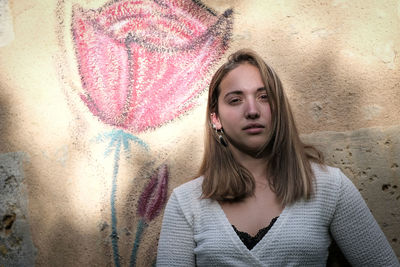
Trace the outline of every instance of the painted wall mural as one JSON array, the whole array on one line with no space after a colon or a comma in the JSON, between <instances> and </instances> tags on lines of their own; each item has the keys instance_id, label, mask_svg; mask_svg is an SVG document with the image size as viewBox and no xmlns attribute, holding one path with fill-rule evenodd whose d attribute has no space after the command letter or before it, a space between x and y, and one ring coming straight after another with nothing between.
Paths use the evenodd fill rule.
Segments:
<instances>
[{"instance_id":1,"label":"painted wall mural","mask_svg":"<svg viewBox=\"0 0 400 267\"><path fill-rule=\"evenodd\" d=\"M154 154L149 146L136 135L150 130L154 130L188 111L196 105L197 96L207 88L210 68L223 56L229 45L232 28L233 10L229 9L219 15L213 10L197 0L169 0L123 1L111 1L96 9L83 8L80 4L72 5L70 32L72 38L74 54L80 78L80 89L74 90L93 115L103 123L115 127L111 132L99 134L96 138L97 142L108 142L104 156L113 155L113 169L110 202L111 232L110 234L114 266L121 266L116 203L120 156L122 149L126 156L130 158L132 141L148 153ZM142 235L149 224L161 211L166 204L168 181L168 166L164 163L154 170L138 201L137 215L139 219L129 261L129 266L135 266ZM58 17L63 11L64 1L58 1ZM58 37L61 47L67 50L62 42L66 39ZM65 22L59 18L60 26Z\"/></svg>"},{"instance_id":2,"label":"painted wall mural","mask_svg":"<svg viewBox=\"0 0 400 267\"><path fill-rule=\"evenodd\" d=\"M211 65L221 57L227 48L230 34L232 9L219 16L197 1L114 1L96 10L86 10L76 5L73 10L72 28L82 84L85 92L80 96L92 113L105 123L125 129L131 132L141 132L151 127L157 127L175 118L192 107L193 98L207 86L206 76Z\"/></svg>"}]
</instances>

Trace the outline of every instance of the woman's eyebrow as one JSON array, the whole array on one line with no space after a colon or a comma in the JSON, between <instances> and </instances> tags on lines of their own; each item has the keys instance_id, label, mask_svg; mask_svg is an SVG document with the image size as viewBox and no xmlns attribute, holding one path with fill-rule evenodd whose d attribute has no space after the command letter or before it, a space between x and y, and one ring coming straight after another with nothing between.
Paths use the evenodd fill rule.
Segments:
<instances>
[{"instance_id":1,"label":"woman's eyebrow","mask_svg":"<svg viewBox=\"0 0 400 267\"><path fill-rule=\"evenodd\" d=\"M223 97L226 97L233 94L234 95L239 95L243 94L243 91L239 90L233 90L235 91L231 91L224 95L226 96Z\"/></svg>"},{"instance_id":2,"label":"woman's eyebrow","mask_svg":"<svg viewBox=\"0 0 400 267\"><path fill-rule=\"evenodd\" d=\"M235 91L231 91L226 94L225 94L224 98L229 96L230 95L242 95L243 93L243 91L239 90L233 90ZM266 91L266 88L265 87L261 87L256 90L257 93L262 91Z\"/></svg>"}]
</instances>

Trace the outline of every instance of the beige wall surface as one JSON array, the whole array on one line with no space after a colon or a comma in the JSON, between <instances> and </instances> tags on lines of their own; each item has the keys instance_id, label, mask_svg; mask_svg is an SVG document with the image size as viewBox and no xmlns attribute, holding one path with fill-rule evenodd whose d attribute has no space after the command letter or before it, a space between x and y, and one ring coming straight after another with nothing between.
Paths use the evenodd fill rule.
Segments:
<instances>
[{"instance_id":1,"label":"beige wall surface","mask_svg":"<svg viewBox=\"0 0 400 267\"><path fill-rule=\"evenodd\" d=\"M328 164L341 168L359 189L398 257L400 250L400 1L351 0L284 0L280 1L246 0L192 1L165 1L165 6L152 1L59 0L0 0L0 266L20 265L55 266L125 266L133 262L138 266L151 266L155 260L163 208L172 189L195 176L202 156L207 83L213 72L228 54L244 46L256 50L280 75L293 108L300 132L305 140L318 146L325 154Z\"/></svg>"}]
</instances>

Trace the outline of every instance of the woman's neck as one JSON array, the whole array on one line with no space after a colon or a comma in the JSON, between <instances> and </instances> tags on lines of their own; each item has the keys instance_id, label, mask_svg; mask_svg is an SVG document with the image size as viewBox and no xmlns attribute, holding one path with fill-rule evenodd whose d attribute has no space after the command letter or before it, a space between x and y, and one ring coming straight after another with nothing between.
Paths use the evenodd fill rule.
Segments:
<instances>
[{"instance_id":1,"label":"woman's neck","mask_svg":"<svg viewBox=\"0 0 400 267\"><path fill-rule=\"evenodd\" d=\"M241 164L243 166L252 174L254 178L256 183L259 182L264 183L266 182L267 174L267 159L264 157L255 157L249 154L243 152L232 146L231 149L233 156L237 162Z\"/></svg>"}]
</instances>

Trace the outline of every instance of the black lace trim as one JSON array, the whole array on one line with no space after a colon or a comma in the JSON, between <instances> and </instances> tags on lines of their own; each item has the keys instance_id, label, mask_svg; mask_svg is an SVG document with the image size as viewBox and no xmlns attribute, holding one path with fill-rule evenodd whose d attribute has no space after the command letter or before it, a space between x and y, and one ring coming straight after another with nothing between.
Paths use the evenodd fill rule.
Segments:
<instances>
[{"instance_id":1,"label":"black lace trim","mask_svg":"<svg viewBox=\"0 0 400 267\"><path fill-rule=\"evenodd\" d=\"M239 231L233 224L232 226L233 228L241 240L246 246L250 251L267 233L268 232L279 217L280 216L273 218L268 226L259 230L257 234L254 237L249 234L246 232Z\"/></svg>"}]
</instances>

